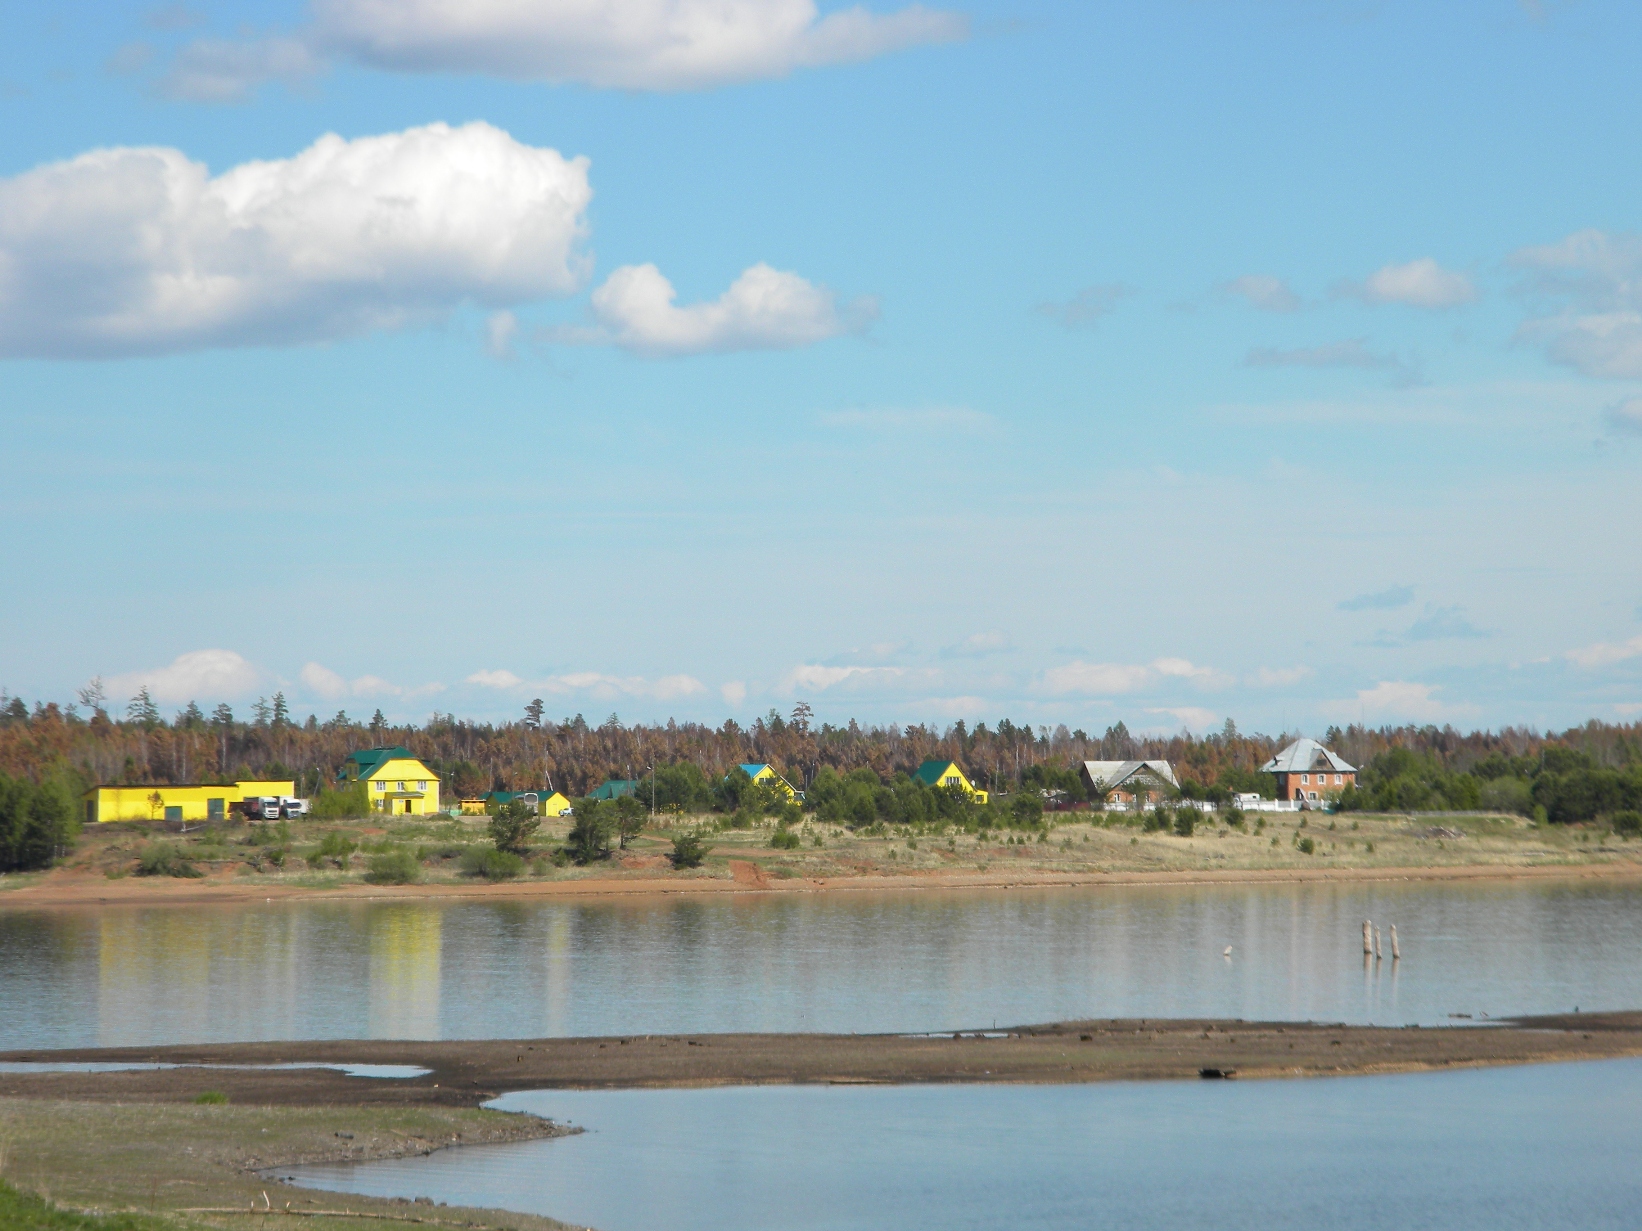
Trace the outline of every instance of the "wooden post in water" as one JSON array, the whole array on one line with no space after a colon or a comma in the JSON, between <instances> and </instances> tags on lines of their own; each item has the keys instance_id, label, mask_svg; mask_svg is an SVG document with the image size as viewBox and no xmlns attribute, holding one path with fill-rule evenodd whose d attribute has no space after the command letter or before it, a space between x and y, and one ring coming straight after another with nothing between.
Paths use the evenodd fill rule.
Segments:
<instances>
[{"instance_id":1,"label":"wooden post in water","mask_svg":"<svg viewBox=\"0 0 1642 1231\"><path fill-rule=\"evenodd\" d=\"M1400 960L1400 951L1396 926L1394 924L1390 926L1390 932L1392 955L1394 960Z\"/></svg>"},{"instance_id":2,"label":"wooden post in water","mask_svg":"<svg viewBox=\"0 0 1642 1231\"><path fill-rule=\"evenodd\" d=\"M1380 960L1382 956L1380 929L1376 926L1373 931L1374 953L1375 960Z\"/></svg>"},{"instance_id":3,"label":"wooden post in water","mask_svg":"<svg viewBox=\"0 0 1642 1231\"><path fill-rule=\"evenodd\" d=\"M1372 954L1372 924L1370 920L1365 920L1362 927L1363 949L1365 956Z\"/></svg>"}]
</instances>

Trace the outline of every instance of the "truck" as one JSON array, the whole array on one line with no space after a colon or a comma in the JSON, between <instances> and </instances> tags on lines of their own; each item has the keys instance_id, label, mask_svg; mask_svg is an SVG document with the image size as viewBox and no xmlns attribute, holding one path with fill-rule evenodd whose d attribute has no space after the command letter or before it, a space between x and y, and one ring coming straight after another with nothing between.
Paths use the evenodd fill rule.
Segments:
<instances>
[{"instance_id":1,"label":"truck","mask_svg":"<svg viewBox=\"0 0 1642 1231\"><path fill-rule=\"evenodd\" d=\"M303 798L284 796L280 796L278 800L279 817L287 819L294 819L307 815L309 810L309 801Z\"/></svg>"},{"instance_id":2,"label":"truck","mask_svg":"<svg viewBox=\"0 0 1642 1231\"><path fill-rule=\"evenodd\" d=\"M247 796L237 806L247 820L256 821L281 819L281 801L279 797Z\"/></svg>"}]
</instances>

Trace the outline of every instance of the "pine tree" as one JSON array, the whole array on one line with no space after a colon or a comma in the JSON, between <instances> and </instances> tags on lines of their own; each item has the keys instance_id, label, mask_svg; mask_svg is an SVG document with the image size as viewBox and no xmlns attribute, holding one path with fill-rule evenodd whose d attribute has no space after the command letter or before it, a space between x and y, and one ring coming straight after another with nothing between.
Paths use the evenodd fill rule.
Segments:
<instances>
[{"instance_id":1,"label":"pine tree","mask_svg":"<svg viewBox=\"0 0 1642 1231\"><path fill-rule=\"evenodd\" d=\"M268 727L271 713L270 708L265 698L259 697L253 707L255 723L258 727Z\"/></svg>"},{"instance_id":2,"label":"pine tree","mask_svg":"<svg viewBox=\"0 0 1642 1231\"><path fill-rule=\"evenodd\" d=\"M212 712L211 719L212 725L219 728L229 728L233 726L234 720L231 708L227 703L223 702L218 704Z\"/></svg>"},{"instance_id":3,"label":"pine tree","mask_svg":"<svg viewBox=\"0 0 1642 1231\"><path fill-rule=\"evenodd\" d=\"M370 730L374 739L380 740L387 725L386 720L379 707L375 712L370 724Z\"/></svg>"},{"instance_id":4,"label":"pine tree","mask_svg":"<svg viewBox=\"0 0 1642 1231\"><path fill-rule=\"evenodd\" d=\"M205 727L205 715L196 702L191 700L183 711L179 712L175 725L180 729L197 730Z\"/></svg>"},{"instance_id":5,"label":"pine tree","mask_svg":"<svg viewBox=\"0 0 1642 1231\"><path fill-rule=\"evenodd\" d=\"M152 729L160 723L161 717L157 706L153 700L146 685L143 685L127 705L126 720L139 723L146 729Z\"/></svg>"},{"instance_id":6,"label":"pine tree","mask_svg":"<svg viewBox=\"0 0 1642 1231\"><path fill-rule=\"evenodd\" d=\"M544 704L541 698L536 698L524 708L526 725L532 729L540 729L544 708Z\"/></svg>"},{"instance_id":7,"label":"pine tree","mask_svg":"<svg viewBox=\"0 0 1642 1231\"><path fill-rule=\"evenodd\" d=\"M272 727L281 728L289 725L289 710L282 691L277 691L274 697L271 714Z\"/></svg>"}]
</instances>

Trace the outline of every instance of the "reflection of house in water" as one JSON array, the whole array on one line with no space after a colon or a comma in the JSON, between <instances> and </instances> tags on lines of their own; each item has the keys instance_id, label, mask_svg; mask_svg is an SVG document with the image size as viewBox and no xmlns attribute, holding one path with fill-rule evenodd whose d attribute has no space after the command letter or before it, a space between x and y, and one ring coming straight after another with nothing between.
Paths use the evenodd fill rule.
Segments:
<instances>
[{"instance_id":1,"label":"reflection of house in water","mask_svg":"<svg viewBox=\"0 0 1642 1231\"><path fill-rule=\"evenodd\" d=\"M440 1038L440 1011L443 909L423 903L373 905L366 914L370 957L369 980L370 1013L369 1034L374 1038L425 1039Z\"/></svg>"}]
</instances>

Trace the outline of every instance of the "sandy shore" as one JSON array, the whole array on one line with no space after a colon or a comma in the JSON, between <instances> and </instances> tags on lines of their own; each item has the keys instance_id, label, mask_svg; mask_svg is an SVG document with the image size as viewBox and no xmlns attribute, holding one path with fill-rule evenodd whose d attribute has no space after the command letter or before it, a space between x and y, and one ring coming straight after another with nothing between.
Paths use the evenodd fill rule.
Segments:
<instances>
[{"instance_id":1,"label":"sandy shore","mask_svg":"<svg viewBox=\"0 0 1642 1231\"><path fill-rule=\"evenodd\" d=\"M315 1062L416 1065L431 1072L411 1080L349 1077L333 1070L192 1068L105 1073L0 1074L0 1096L84 1101L183 1102L206 1090L222 1091L236 1105L472 1107L506 1091L557 1088L681 1087L734 1084L983 1082L1048 1083L1195 1078L1208 1069L1247 1078L1378 1073L1642 1055L1642 1011L1542 1017L1434 1028L1195 1020L1107 1020L1060 1023L945 1035L713 1034L519 1040L401 1042L373 1040L14 1052L0 1059L44 1061L156 1061L209 1065Z\"/></svg>"},{"instance_id":2,"label":"sandy shore","mask_svg":"<svg viewBox=\"0 0 1642 1231\"><path fill-rule=\"evenodd\" d=\"M1642 880L1642 863L1622 859L1599 863L1543 865L1480 864L1395 867L1344 867L1057 872L1022 869L1015 870L879 873L819 878L769 876L763 866L752 861L731 861L730 876L625 876L507 882L431 883L396 887L349 883L326 887L284 885L226 875L190 880L163 878L109 878L71 873L54 873L0 894L0 909L126 905L192 904L262 901L539 898L754 893L800 893L937 889L1003 889L1145 885L1253 884L1339 882L1519 880Z\"/></svg>"}]
</instances>

